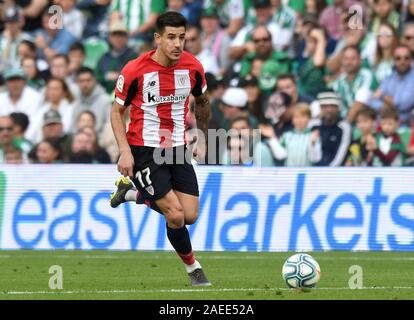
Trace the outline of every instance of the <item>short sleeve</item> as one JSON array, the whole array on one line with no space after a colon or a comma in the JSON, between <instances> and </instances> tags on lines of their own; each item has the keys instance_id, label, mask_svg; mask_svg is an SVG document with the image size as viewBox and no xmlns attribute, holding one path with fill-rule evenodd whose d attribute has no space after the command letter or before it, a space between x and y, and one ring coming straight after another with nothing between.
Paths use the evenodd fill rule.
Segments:
<instances>
[{"instance_id":1,"label":"short sleeve","mask_svg":"<svg viewBox=\"0 0 414 320\"><path fill-rule=\"evenodd\" d=\"M136 72L133 72L133 68L131 68L131 63L128 63L122 70L116 82L115 89L115 101L119 104L123 106L129 106L132 100L137 93L138 89L138 83L137 76Z\"/></svg>"},{"instance_id":2,"label":"short sleeve","mask_svg":"<svg viewBox=\"0 0 414 320\"><path fill-rule=\"evenodd\" d=\"M229 13L230 19L240 19L244 17L244 6L243 1L237 0L231 0L229 3Z\"/></svg>"},{"instance_id":3,"label":"short sleeve","mask_svg":"<svg viewBox=\"0 0 414 320\"><path fill-rule=\"evenodd\" d=\"M195 84L191 92L193 96L197 97L203 94L207 89L207 83L203 66L202 65L198 60L195 67L196 71L195 72Z\"/></svg>"}]
</instances>

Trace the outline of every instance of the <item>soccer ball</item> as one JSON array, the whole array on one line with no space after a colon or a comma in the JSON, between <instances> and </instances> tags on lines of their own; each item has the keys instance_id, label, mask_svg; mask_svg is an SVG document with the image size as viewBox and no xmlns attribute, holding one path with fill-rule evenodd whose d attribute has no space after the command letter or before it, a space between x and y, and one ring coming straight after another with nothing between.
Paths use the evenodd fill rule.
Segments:
<instances>
[{"instance_id":1,"label":"soccer ball","mask_svg":"<svg viewBox=\"0 0 414 320\"><path fill-rule=\"evenodd\" d=\"M320 267L317 261L311 256L308 254L300 253L292 256L288 258L285 262L283 266L282 272L282 276L288 287L293 288L312 288L316 285L320 278Z\"/></svg>"}]
</instances>

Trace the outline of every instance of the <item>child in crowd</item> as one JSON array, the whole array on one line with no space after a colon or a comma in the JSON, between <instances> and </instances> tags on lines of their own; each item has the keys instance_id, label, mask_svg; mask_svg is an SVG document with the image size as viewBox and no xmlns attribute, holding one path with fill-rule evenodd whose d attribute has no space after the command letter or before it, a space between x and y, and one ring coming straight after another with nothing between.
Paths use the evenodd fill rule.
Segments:
<instances>
[{"instance_id":1,"label":"child in crowd","mask_svg":"<svg viewBox=\"0 0 414 320\"><path fill-rule=\"evenodd\" d=\"M305 103L300 103L293 109L293 119L292 119L294 130L283 133L281 140L274 137L268 140L269 145L274 157L279 160L284 160L285 166L293 167L294 166L310 166L314 163L320 161L322 154L320 141L318 131L311 132L311 130L308 126L311 116L311 111L309 105Z\"/></svg>"},{"instance_id":2,"label":"child in crowd","mask_svg":"<svg viewBox=\"0 0 414 320\"><path fill-rule=\"evenodd\" d=\"M348 154L345 165L348 166L366 166L372 163L373 153L372 151L368 151L366 147L367 141L373 138L376 122L376 111L370 107L366 106L361 109L358 113L356 117L356 125L360 132L361 136L352 142L349 148Z\"/></svg>"},{"instance_id":3,"label":"child in crowd","mask_svg":"<svg viewBox=\"0 0 414 320\"><path fill-rule=\"evenodd\" d=\"M405 148L397 131L399 127L399 117L397 109L391 107L387 107L381 110L380 128L380 132L377 132L374 137L368 137L366 147L368 151L372 151L373 153L372 166L401 166L403 162L403 156L405 152Z\"/></svg>"}]
</instances>

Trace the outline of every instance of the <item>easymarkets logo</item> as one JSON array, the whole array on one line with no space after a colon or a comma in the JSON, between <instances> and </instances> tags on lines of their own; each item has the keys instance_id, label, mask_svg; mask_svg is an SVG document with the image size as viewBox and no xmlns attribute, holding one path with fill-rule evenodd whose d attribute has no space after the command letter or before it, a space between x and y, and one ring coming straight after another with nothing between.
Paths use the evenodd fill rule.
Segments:
<instances>
[{"instance_id":1,"label":"easymarkets logo","mask_svg":"<svg viewBox=\"0 0 414 320\"><path fill-rule=\"evenodd\" d=\"M4 211L4 207L6 188L6 176L4 172L2 171L0 171L0 248L2 248L2 242L1 244L2 235L3 223Z\"/></svg>"}]
</instances>

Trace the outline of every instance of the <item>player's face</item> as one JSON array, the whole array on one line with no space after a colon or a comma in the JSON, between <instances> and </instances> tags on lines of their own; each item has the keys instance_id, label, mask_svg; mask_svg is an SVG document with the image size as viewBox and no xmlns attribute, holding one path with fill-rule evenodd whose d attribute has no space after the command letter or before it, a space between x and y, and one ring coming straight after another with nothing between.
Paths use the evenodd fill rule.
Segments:
<instances>
[{"instance_id":1,"label":"player's face","mask_svg":"<svg viewBox=\"0 0 414 320\"><path fill-rule=\"evenodd\" d=\"M185 37L186 31L184 27L173 27L167 26L162 34L155 33L155 40L157 45L165 56L172 61L178 61L184 49Z\"/></svg>"}]
</instances>

